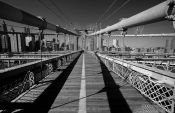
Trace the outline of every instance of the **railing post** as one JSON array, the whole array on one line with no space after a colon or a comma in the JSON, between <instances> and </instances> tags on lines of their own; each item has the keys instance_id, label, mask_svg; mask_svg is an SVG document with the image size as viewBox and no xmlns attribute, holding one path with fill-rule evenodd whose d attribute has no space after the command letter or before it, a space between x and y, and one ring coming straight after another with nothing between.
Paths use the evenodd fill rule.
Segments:
<instances>
[{"instance_id":1,"label":"railing post","mask_svg":"<svg viewBox=\"0 0 175 113\"><path fill-rule=\"evenodd\" d=\"M67 49L66 48L66 34L64 34L64 51L65 53Z\"/></svg>"},{"instance_id":2,"label":"railing post","mask_svg":"<svg viewBox=\"0 0 175 113\"><path fill-rule=\"evenodd\" d=\"M113 69L112 69L115 73L115 63L113 59Z\"/></svg>"},{"instance_id":3,"label":"railing post","mask_svg":"<svg viewBox=\"0 0 175 113\"><path fill-rule=\"evenodd\" d=\"M169 69L170 63L170 61L167 61L166 68L168 72L170 68Z\"/></svg>"},{"instance_id":4,"label":"railing post","mask_svg":"<svg viewBox=\"0 0 175 113\"><path fill-rule=\"evenodd\" d=\"M173 93L172 106L171 105L172 109L171 113L174 113L175 101L175 81L174 79L174 84Z\"/></svg>"},{"instance_id":5,"label":"railing post","mask_svg":"<svg viewBox=\"0 0 175 113\"><path fill-rule=\"evenodd\" d=\"M10 66L10 60L8 60L7 64L8 62L8 69Z\"/></svg>"},{"instance_id":6,"label":"railing post","mask_svg":"<svg viewBox=\"0 0 175 113\"><path fill-rule=\"evenodd\" d=\"M108 49L107 50L109 55L110 48L109 45L109 40L111 37L111 32L108 32L108 36L107 41L108 39L107 43L108 41L107 46Z\"/></svg>"}]
</instances>

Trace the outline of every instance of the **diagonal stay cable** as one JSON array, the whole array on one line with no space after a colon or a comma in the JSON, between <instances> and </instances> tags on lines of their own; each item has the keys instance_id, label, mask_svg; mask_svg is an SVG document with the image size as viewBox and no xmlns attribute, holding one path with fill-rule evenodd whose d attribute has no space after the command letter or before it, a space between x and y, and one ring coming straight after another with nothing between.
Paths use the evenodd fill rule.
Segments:
<instances>
[{"instance_id":1,"label":"diagonal stay cable","mask_svg":"<svg viewBox=\"0 0 175 113\"><path fill-rule=\"evenodd\" d=\"M62 21L66 21L64 20L56 13L49 7L41 0L38 0L41 4L54 14L56 17Z\"/></svg>"},{"instance_id":2,"label":"diagonal stay cable","mask_svg":"<svg viewBox=\"0 0 175 113\"><path fill-rule=\"evenodd\" d=\"M103 18L109 11L114 5L118 0L114 0L104 13L101 15L97 21L98 22L100 22Z\"/></svg>"},{"instance_id":3,"label":"diagonal stay cable","mask_svg":"<svg viewBox=\"0 0 175 113\"><path fill-rule=\"evenodd\" d=\"M114 11L108 16L104 19L104 21L108 19L112 16L122 8L128 3L131 1L129 0L126 1L118 8Z\"/></svg>"},{"instance_id":4,"label":"diagonal stay cable","mask_svg":"<svg viewBox=\"0 0 175 113\"><path fill-rule=\"evenodd\" d=\"M56 5L56 3L52 0L50 0L51 4L56 8L61 15L63 15L63 16L66 20L66 21L70 22L70 20L61 9L61 7L60 9L58 5Z\"/></svg>"}]
</instances>

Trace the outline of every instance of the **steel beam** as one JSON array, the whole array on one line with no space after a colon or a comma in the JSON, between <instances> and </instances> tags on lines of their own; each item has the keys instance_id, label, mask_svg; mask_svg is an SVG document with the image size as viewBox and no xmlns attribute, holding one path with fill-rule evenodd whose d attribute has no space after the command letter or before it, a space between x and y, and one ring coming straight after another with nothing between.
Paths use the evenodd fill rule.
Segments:
<instances>
[{"instance_id":1,"label":"steel beam","mask_svg":"<svg viewBox=\"0 0 175 113\"><path fill-rule=\"evenodd\" d=\"M175 14L175 10L174 6L175 4L175 0L168 0L166 1L161 3L157 5L142 12L128 18L124 19L117 23L113 25L107 27L98 31L88 35L89 36L95 35L102 34L115 31L128 29L129 28L137 26L149 24L157 22L163 21L167 19L171 19L173 18L170 18L174 16L171 16Z\"/></svg>"}]
</instances>

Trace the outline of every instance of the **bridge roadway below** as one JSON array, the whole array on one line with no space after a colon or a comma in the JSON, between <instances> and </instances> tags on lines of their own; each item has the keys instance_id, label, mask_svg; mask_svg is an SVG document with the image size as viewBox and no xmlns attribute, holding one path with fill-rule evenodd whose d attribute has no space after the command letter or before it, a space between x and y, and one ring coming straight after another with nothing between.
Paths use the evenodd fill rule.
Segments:
<instances>
[{"instance_id":1,"label":"bridge roadway below","mask_svg":"<svg viewBox=\"0 0 175 113\"><path fill-rule=\"evenodd\" d=\"M88 53L84 53L78 58L73 61L68 63L64 66L51 74L45 78L36 85L29 90L22 94L14 100L9 106L6 112L28 112L33 113L31 112L45 113L49 112L50 113L164 113L164 111L141 94L134 88L124 80L123 80L118 76L112 72L108 70L106 66L95 56Z\"/></svg>"}]
</instances>

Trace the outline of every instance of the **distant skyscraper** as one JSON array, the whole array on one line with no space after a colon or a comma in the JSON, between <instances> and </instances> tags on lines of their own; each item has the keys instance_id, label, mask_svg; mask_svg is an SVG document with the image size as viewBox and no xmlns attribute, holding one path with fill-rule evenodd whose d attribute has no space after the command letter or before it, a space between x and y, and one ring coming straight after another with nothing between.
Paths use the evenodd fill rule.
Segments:
<instances>
[{"instance_id":1,"label":"distant skyscraper","mask_svg":"<svg viewBox=\"0 0 175 113\"><path fill-rule=\"evenodd\" d=\"M18 51L17 48L17 41L16 34L9 34L11 47L11 52L17 52ZM10 30L11 32L15 32L14 28L12 26Z\"/></svg>"},{"instance_id":2,"label":"distant skyscraper","mask_svg":"<svg viewBox=\"0 0 175 113\"><path fill-rule=\"evenodd\" d=\"M113 39L113 46L115 47L119 47L119 40L115 39Z\"/></svg>"},{"instance_id":3,"label":"distant skyscraper","mask_svg":"<svg viewBox=\"0 0 175 113\"><path fill-rule=\"evenodd\" d=\"M7 39L5 35L2 35L1 38L1 42L2 52L7 52L7 47L8 49L7 44L8 46L7 42L8 44Z\"/></svg>"},{"instance_id":4,"label":"distant skyscraper","mask_svg":"<svg viewBox=\"0 0 175 113\"><path fill-rule=\"evenodd\" d=\"M172 37L171 44L171 49L174 50L175 48L175 37Z\"/></svg>"},{"instance_id":5,"label":"distant skyscraper","mask_svg":"<svg viewBox=\"0 0 175 113\"><path fill-rule=\"evenodd\" d=\"M166 39L165 46L165 48L168 48L168 39Z\"/></svg>"},{"instance_id":6,"label":"distant skyscraper","mask_svg":"<svg viewBox=\"0 0 175 113\"><path fill-rule=\"evenodd\" d=\"M175 50L175 37L171 37L167 39L166 38L165 47L168 53L169 52L173 50Z\"/></svg>"},{"instance_id":7,"label":"distant skyscraper","mask_svg":"<svg viewBox=\"0 0 175 113\"><path fill-rule=\"evenodd\" d=\"M2 52L11 52L11 49L10 38L8 34L4 34L6 35L1 35L1 44ZM7 27L5 22L3 21L2 27L2 31L7 32L8 32Z\"/></svg>"},{"instance_id":8,"label":"distant skyscraper","mask_svg":"<svg viewBox=\"0 0 175 113\"><path fill-rule=\"evenodd\" d=\"M94 49L94 39L92 38L91 37L90 44L91 49L89 50L93 51Z\"/></svg>"},{"instance_id":9,"label":"distant skyscraper","mask_svg":"<svg viewBox=\"0 0 175 113\"><path fill-rule=\"evenodd\" d=\"M105 39L103 39L103 46L107 46L107 40Z\"/></svg>"},{"instance_id":10,"label":"distant skyscraper","mask_svg":"<svg viewBox=\"0 0 175 113\"><path fill-rule=\"evenodd\" d=\"M1 42L2 38L2 35L0 35L0 52L2 52L2 40ZM1 24L0 26L0 31L3 31Z\"/></svg>"},{"instance_id":11,"label":"distant skyscraper","mask_svg":"<svg viewBox=\"0 0 175 113\"><path fill-rule=\"evenodd\" d=\"M116 47L119 47L119 40L116 39Z\"/></svg>"}]
</instances>

